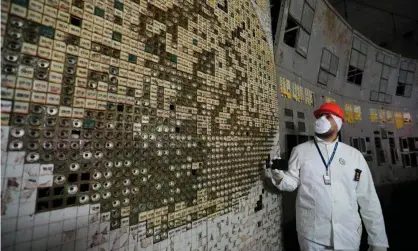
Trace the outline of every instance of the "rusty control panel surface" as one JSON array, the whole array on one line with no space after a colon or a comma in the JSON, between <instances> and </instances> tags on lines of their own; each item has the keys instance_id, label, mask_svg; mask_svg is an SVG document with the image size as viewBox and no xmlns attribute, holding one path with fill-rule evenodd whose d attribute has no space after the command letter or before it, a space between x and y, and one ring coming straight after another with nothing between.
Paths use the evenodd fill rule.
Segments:
<instances>
[{"instance_id":1,"label":"rusty control panel surface","mask_svg":"<svg viewBox=\"0 0 418 251\"><path fill-rule=\"evenodd\" d=\"M166 237L167 230L215 213L227 213L231 208L234 200L244 195L259 175L272 143L272 134L277 122L277 96L273 55L252 1L233 1L109 0L3 0L2 5L2 88L2 126L7 134L7 165L23 165L24 172L33 176L31 187L35 187L37 213L86 204L96 204L102 219L109 221L111 229L146 222L148 235L155 235L155 241Z\"/></svg>"}]
</instances>

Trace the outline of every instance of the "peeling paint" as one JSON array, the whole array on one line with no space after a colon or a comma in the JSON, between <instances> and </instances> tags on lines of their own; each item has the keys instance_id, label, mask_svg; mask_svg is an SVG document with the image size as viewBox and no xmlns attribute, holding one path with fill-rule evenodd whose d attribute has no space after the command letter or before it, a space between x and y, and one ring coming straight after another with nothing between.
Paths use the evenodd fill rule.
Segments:
<instances>
[{"instance_id":1,"label":"peeling paint","mask_svg":"<svg viewBox=\"0 0 418 251\"><path fill-rule=\"evenodd\" d=\"M335 44L342 48L344 55L348 55L349 50L351 47L351 43L352 33L350 29L339 19L331 9L324 5L325 8L322 13L318 17L318 22L324 22L324 26L322 32L328 44Z\"/></svg>"}]
</instances>

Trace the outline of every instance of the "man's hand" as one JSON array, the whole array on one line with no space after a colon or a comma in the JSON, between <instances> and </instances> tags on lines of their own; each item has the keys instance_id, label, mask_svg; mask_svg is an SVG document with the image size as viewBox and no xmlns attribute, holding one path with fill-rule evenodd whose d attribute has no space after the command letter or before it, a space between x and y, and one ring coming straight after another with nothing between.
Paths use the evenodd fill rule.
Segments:
<instances>
[{"instance_id":1,"label":"man's hand","mask_svg":"<svg viewBox=\"0 0 418 251\"><path fill-rule=\"evenodd\" d=\"M271 177L274 184L275 185L279 185L284 176L284 172L281 170L274 169L270 172L272 172L272 177Z\"/></svg>"},{"instance_id":2,"label":"man's hand","mask_svg":"<svg viewBox=\"0 0 418 251\"><path fill-rule=\"evenodd\" d=\"M266 178L271 179L273 177L272 174L272 169L267 168L267 169L264 170L265 174L264 172Z\"/></svg>"},{"instance_id":3,"label":"man's hand","mask_svg":"<svg viewBox=\"0 0 418 251\"><path fill-rule=\"evenodd\" d=\"M369 247L368 251L387 251L387 249L388 248L384 247L370 246Z\"/></svg>"},{"instance_id":4,"label":"man's hand","mask_svg":"<svg viewBox=\"0 0 418 251\"><path fill-rule=\"evenodd\" d=\"M284 172L281 170L273 169L266 169L265 172L265 176L270 179L271 179L274 185L279 185L284 176Z\"/></svg>"}]
</instances>

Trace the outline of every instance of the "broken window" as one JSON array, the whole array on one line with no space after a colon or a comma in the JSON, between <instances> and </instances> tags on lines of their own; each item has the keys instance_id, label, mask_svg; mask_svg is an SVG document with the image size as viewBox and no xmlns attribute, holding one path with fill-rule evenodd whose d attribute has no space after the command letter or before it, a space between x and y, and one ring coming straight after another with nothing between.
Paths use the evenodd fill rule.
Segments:
<instances>
[{"instance_id":1,"label":"broken window","mask_svg":"<svg viewBox=\"0 0 418 251\"><path fill-rule=\"evenodd\" d=\"M349 67L347 79L348 82L358 85L361 85L363 73L363 71L357 68L350 65Z\"/></svg>"},{"instance_id":2,"label":"broken window","mask_svg":"<svg viewBox=\"0 0 418 251\"><path fill-rule=\"evenodd\" d=\"M319 73L318 76L318 81L320 84L327 85L329 81L333 79L334 76L336 76L338 69L339 58L335 55L325 48L323 48L321 60Z\"/></svg>"},{"instance_id":3,"label":"broken window","mask_svg":"<svg viewBox=\"0 0 418 251\"><path fill-rule=\"evenodd\" d=\"M284 39L284 43L291 47L295 48L296 44L297 37L299 29L299 27L296 21L290 17L288 17L285 30Z\"/></svg>"},{"instance_id":4,"label":"broken window","mask_svg":"<svg viewBox=\"0 0 418 251\"><path fill-rule=\"evenodd\" d=\"M412 92L412 88L414 80L414 76L416 67L416 64L403 61L400 68L397 87L396 90L396 95L399 96L407 97L411 97Z\"/></svg>"},{"instance_id":5,"label":"broken window","mask_svg":"<svg viewBox=\"0 0 418 251\"><path fill-rule=\"evenodd\" d=\"M362 81L363 73L365 68L367 52L367 44L356 37L354 37L353 42L350 59L349 67L347 77L347 82L349 82L357 85L361 85Z\"/></svg>"},{"instance_id":6,"label":"broken window","mask_svg":"<svg viewBox=\"0 0 418 251\"><path fill-rule=\"evenodd\" d=\"M296 51L304 57L306 57L308 52L309 43L312 26L314 15L315 0L305 1L307 0L292 0L290 5L289 14L286 25L284 37L284 43L291 47L296 48Z\"/></svg>"}]
</instances>

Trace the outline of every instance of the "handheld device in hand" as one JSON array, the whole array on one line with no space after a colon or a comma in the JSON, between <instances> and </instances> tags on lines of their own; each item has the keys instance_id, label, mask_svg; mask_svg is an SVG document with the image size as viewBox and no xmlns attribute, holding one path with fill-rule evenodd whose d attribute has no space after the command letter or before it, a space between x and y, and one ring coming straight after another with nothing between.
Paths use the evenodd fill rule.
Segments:
<instances>
[{"instance_id":1,"label":"handheld device in hand","mask_svg":"<svg viewBox=\"0 0 418 251\"><path fill-rule=\"evenodd\" d=\"M283 159L273 159L271 167L271 169L274 169L286 171L288 170L288 161Z\"/></svg>"},{"instance_id":2,"label":"handheld device in hand","mask_svg":"<svg viewBox=\"0 0 418 251\"><path fill-rule=\"evenodd\" d=\"M270 156L269 154L266 160L266 169L272 168L271 167L271 162L270 164L271 158L270 160Z\"/></svg>"}]
</instances>

